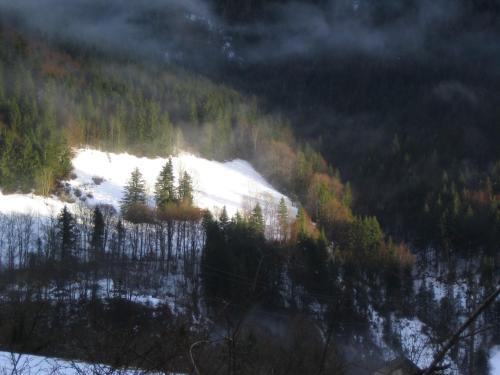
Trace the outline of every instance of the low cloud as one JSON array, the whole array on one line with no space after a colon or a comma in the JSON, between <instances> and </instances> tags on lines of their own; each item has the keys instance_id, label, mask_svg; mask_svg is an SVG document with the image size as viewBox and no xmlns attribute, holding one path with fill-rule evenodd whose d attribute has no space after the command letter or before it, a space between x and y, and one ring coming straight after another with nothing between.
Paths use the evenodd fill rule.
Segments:
<instances>
[{"instance_id":1,"label":"low cloud","mask_svg":"<svg viewBox=\"0 0 500 375\"><path fill-rule=\"evenodd\" d=\"M467 64L472 60L494 67L500 56L500 47L496 42L500 34L492 21L488 23L482 19L496 19L497 15L484 14L478 20L468 15L463 0L410 0L406 1L332 0L312 3L304 1L293 1L268 6L255 22L229 24L216 14L210 0L14 0L0 0L0 12L5 20L15 20L30 30L52 37L59 37L123 52L167 58L194 59L203 64L224 57L238 58L249 63L271 62L322 55L337 56L365 56L384 59L407 58L434 63Z\"/></svg>"},{"instance_id":2,"label":"low cloud","mask_svg":"<svg viewBox=\"0 0 500 375\"><path fill-rule=\"evenodd\" d=\"M0 13L5 22L14 22L32 32L41 33L51 38L58 38L67 41L83 43L105 49L127 52L140 55L163 56L168 53L175 54L174 48L181 53L184 43L191 43L196 30L188 28L193 22L189 15L195 14L198 20L204 20L199 24L208 27L216 22L211 11L206 2L199 0L150 0L146 1L130 0L55 0L0 0Z\"/></svg>"}]
</instances>

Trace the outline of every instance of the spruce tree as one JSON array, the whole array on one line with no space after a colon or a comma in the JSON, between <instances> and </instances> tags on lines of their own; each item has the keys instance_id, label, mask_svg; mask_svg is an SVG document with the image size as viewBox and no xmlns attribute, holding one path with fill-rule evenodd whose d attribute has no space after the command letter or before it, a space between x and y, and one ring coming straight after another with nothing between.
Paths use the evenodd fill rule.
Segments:
<instances>
[{"instance_id":1,"label":"spruce tree","mask_svg":"<svg viewBox=\"0 0 500 375\"><path fill-rule=\"evenodd\" d=\"M285 241L287 241L286 240L288 236L289 220L288 213L288 209L284 198L282 197L280 200L278 210L278 220L279 230L280 240Z\"/></svg>"},{"instance_id":2,"label":"spruce tree","mask_svg":"<svg viewBox=\"0 0 500 375\"><path fill-rule=\"evenodd\" d=\"M5 86L4 77L4 73L3 64L0 60L0 103L2 103L4 101L5 97L5 93L4 84Z\"/></svg>"},{"instance_id":3,"label":"spruce tree","mask_svg":"<svg viewBox=\"0 0 500 375\"><path fill-rule=\"evenodd\" d=\"M204 210L202 220L202 225L205 230L208 230L209 227L214 224L214 219L212 213L208 210Z\"/></svg>"},{"instance_id":4,"label":"spruce tree","mask_svg":"<svg viewBox=\"0 0 500 375\"><path fill-rule=\"evenodd\" d=\"M63 261L69 258L73 253L75 249L77 236L76 225L75 219L66 206L65 205L58 218L58 223L57 227L58 231L58 236L60 247L60 259Z\"/></svg>"},{"instance_id":5,"label":"spruce tree","mask_svg":"<svg viewBox=\"0 0 500 375\"><path fill-rule=\"evenodd\" d=\"M172 160L170 157L167 162L162 169L156 183L155 188L155 199L157 208L161 209L166 207L170 203L175 202L177 198L175 193L174 182L173 165Z\"/></svg>"},{"instance_id":6,"label":"spruce tree","mask_svg":"<svg viewBox=\"0 0 500 375\"><path fill-rule=\"evenodd\" d=\"M347 182L345 186L344 193L342 199L342 203L347 207L351 207L353 199L352 193L352 189L350 183L351 182Z\"/></svg>"},{"instance_id":7,"label":"spruce tree","mask_svg":"<svg viewBox=\"0 0 500 375\"><path fill-rule=\"evenodd\" d=\"M113 256L117 258L118 257L122 255L122 251L124 242L126 235L126 229L121 220L119 220L116 226L116 239L113 250Z\"/></svg>"},{"instance_id":8,"label":"spruce tree","mask_svg":"<svg viewBox=\"0 0 500 375\"><path fill-rule=\"evenodd\" d=\"M235 215L233 217L231 221L233 221L231 222L238 225L244 222L244 219L238 210Z\"/></svg>"},{"instance_id":9,"label":"spruce tree","mask_svg":"<svg viewBox=\"0 0 500 375\"><path fill-rule=\"evenodd\" d=\"M22 120L22 116L20 108L18 103L15 99L11 99L8 103L8 115L9 123L11 127L11 129L17 130L20 128Z\"/></svg>"},{"instance_id":10,"label":"spruce tree","mask_svg":"<svg viewBox=\"0 0 500 375\"><path fill-rule=\"evenodd\" d=\"M133 206L138 205L145 205L147 200L146 197L146 193L145 182L141 173L138 168L135 168L132 173L130 179L128 183L124 189L124 195L121 201L121 209L122 213L126 214Z\"/></svg>"},{"instance_id":11,"label":"spruce tree","mask_svg":"<svg viewBox=\"0 0 500 375\"><path fill-rule=\"evenodd\" d=\"M96 260L100 259L104 252L104 228L105 224L104 222L104 218L101 211L97 205L94 210L93 217L93 229L91 241L91 245L92 257Z\"/></svg>"},{"instance_id":12,"label":"spruce tree","mask_svg":"<svg viewBox=\"0 0 500 375\"><path fill-rule=\"evenodd\" d=\"M307 219L305 211L303 207L301 206L298 211L297 218L297 233L299 237L307 234L308 230L307 223Z\"/></svg>"},{"instance_id":13,"label":"spruce tree","mask_svg":"<svg viewBox=\"0 0 500 375\"><path fill-rule=\"evenodd\" d=\"M221 228L221 229L225 229L229 224L230 222L229 217L227 213L226 206L224 206L222 211L219 217L219 224Z\"/></svg>"},{"instance_id":14,"label":"spruce tree","mask_svg":"<svg viewBox=\"0 0 500 375\"><path fill-rule=\"evenodd\" d=\"M179 183L178 192L178 198L180 202L184 204L191 205L193 204L193 192L192 179L190 175L186 172L184 172L180 179Z\"/></svg>"},{"instance_id":15,"label":"spruce tree","mask_svg":"<svg viewBox=\"0 0 500 375\"><path fill-rule=\"evenodd\" d=\"M258 234L264 234L265 227L265 223L261 207L259 203L258 202L252 211L252 213L250 219L250 225L253 230Z\"/></svg>"}]
</instances>

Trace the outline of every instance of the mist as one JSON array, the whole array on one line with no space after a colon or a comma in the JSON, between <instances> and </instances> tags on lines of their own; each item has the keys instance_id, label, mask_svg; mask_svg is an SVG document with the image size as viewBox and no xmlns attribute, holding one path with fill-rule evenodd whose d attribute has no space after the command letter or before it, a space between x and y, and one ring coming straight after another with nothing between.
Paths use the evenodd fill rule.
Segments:
<instances>
[{"instance_id":1,"label":"mist","mask_svg":"<svg viewBox=\"0 0 500 375\"><path fill-rule=\"evenodd\" d=\"M216 13L211 0L154 0L150 1L118 0L24 0L20 1L0 0L0 10L3 19L23 25L28 31L118 52L200 64L228 62L263 63L286 61L295 58L307 58L319 56L363 56L394 61L404 58L433 63L468 64L472 60L486 64L495 63L500 54L500 47L494 42L499 34L494 21L499 15L487 9L474 13L460 1L449 0L393 1L346 0L322 2L318 5L303 1L295 1L265 6L256 20L245 22L229 22Z\"/></svg>"},{"instance_id":2,"label":"mist","mask_svg":"<svg viewBox=\"0 0 500 375\"><path fill-rule=\"evenodd\" d=\"M149 1L117 0L106 1L100 0L25 0L13 2L9 0L0 0L0 13L4 22L13 24L31 33L64 42L75 43L109 52L115 52L132 56L161 58L167 60L182 56L185 52L208 43L209 39L202 41L196 35L205 32L216 23L206 2L197 0L153 0Z\"/></svg>"}]
</instances>

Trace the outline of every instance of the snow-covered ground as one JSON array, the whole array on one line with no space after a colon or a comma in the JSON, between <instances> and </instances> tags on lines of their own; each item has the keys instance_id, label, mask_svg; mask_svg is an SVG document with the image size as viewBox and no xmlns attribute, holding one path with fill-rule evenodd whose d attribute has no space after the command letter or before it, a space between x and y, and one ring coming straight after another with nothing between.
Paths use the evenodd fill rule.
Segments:
<instances>
[{"instance_id":1,"label":"snow-covered ground","mask_svg":"<svg viewBox=\"0 0 500 375\"><path fill-rule=\"evenodd\" d=\"M229 215L253 208L257 201L263 206L264 212L272 206L276 206L283 195L276 190L247 162L239 159L222 163L205 159L186 153L182 153L172 159L176 178L185 170L193 177L195 205L217 213L225 206ZM73 163L75 178L66 182L76 202L83 201L88 205L103 204L113 205L118 211L125 186L134 168L138 167L145 179L151 204L153 204L154 185L161 169L168 159L161 158L141 158L126 153L116 154L90 149L80 149L76 151ZM4 195L0 193L0 213L35 213L41 216L49 216L61 210L65 203L55 197L45 198L29 194ZM289 199L285 197L292 217L296 212ZM74 205L69 204L70 209Z\"/></svg>"},{"instance_id":2,"label":"snow-covered ground","mask_svg":"<svg viewBox=\"0 0 500 375\"><path fill-rule=\"evenodd\" d=\"M396 318L392 313L390 318L391 322L390 327L394 336L397 337L404 355L421 368L425 368L430 365L438 349L432 342L428 332L429 328L421 321L416 317L411 319L407 318ZM384 323L385 319L371 306L369 307L371 326L371 337L376 345L380 348L384 360L389 361L399 357L400 353L392 348L385 342L384 335ZM443 374L454 374L458 372L456 363L446 355L445 362L450 365L450 368L444 371Z\"/></svg>"},{"instance_id":3,"label":"snow-covered ground","mask_svg":"<svg viewBox=\"0 0 500 375\"><path fill-rule=\"evenodd\" d=\"M416 365L422 368L425 368L430 365L434 357L436 348L431 345L429 337L425 333L425 325L416 317L412 319L403 318L399 319L393 318L392 323L393 330L398 334L403 349Z\"/></svg>"},{"instance_id":4,"label":"snow-covered ground","mask_svg":"<svg viewBox=\"0 0 500 375\"><path fill-rule=\"evenodd\" d=\"M490 351L490 357L489 361L490 369L490 374L493 375L500 375L500 346L494 346Z\"/></svg>"},{"instance_id":5,"label":"snow-covered ground","mask_svg":"<svg viewBox=\"0 0 500 375\"><path fill-rule=\"evenodd\" d=\"M0 213L7 214L31 214L42 217L54 216L58 214L63 207L65 203L58 199L54 198L47 198L31 194L13 194L5 195L0 192Z\"/></svg>"},{"instance_id":6,"label":"snow-covered ground","mask_svg":"<svg viewBox=\"0 0 500 375\"><path fill-rule=\"evenodd\" d=\"M135 369L129 369L125 370L113 369L105 365L99 364L93 364L47 357L6 352L0 352L0 375L14 374L19 375L70 375L93 374L108 374L133 375L146 374L146 372ZM172 373L169 375L182 375Z\"/></svg>"}]
</instances>

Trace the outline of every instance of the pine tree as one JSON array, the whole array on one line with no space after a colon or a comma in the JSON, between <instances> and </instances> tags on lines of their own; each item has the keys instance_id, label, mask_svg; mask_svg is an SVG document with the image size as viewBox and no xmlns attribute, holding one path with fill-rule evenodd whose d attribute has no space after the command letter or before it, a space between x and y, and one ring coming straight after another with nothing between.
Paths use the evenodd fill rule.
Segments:
<instances>
[{"instance_id":1,"label":"pine tree","mask_svg":"<svg viewBox=\"0 0 500 375\"><path fill-rule=\"evenodd\" d=\"M122 213L126 214L133 206L138 205L145 205L147 200L146 197L146 193L145 182L139 169L135 168L131 175L130 179L128 183L124 189L124 195L121 201L121 209Z\"/></svg>"},{"instance_id":2,"label":"pine tree","mask_svg":"<svg viewBox=\"0 0 500 375\"><path fill-rule=\"evenodd\" d=\"M307 229L307 220L304 208L301 206L298 211L297 218L297 234L300 236L307 234L308 230Z\"/></svg>"},{"instance_id":3,"label":"pine tree","mask_svg":"<svg viewBox=\"0 0 500 375\"><path fill-rule=\"evenodd\" d=\"M4 98L5 98L4 79L4 71L2 62L0 60L0 103L3 102Z\"/></svg>"},{"instance_id":4,"label":"pine tree","mask_svg":"<svg viewBox=\"0 0 500 375\"><path fill-rule=\"evenodd\" d=\"M347 182L345 186L342 202L345 206L350 207L351 207L353 198L352 195L352 191L351 187L350 182Z\"/></svg>"},{"instance_id":5,"label":"pine tree","mask_svg":"<svg viewBox=\"0 0 500 375\"><path fill-rule=\"evenodd\" d=\"M222 229L226 229L229 224L230 223L228 214L227 213L226 206L224 206L222 211L219 217L219 224L221 228Z\"/></svg>"},{"instance_id":6,"label":"pine tree","mask_svg":"<svg viewBox=\"0 0 500 375\"><path fill-rule=\"evenodd\" d=\"M93 217L93 229L91 241L91 245L92 257L96 260L100 259L104 252L104 228L105 224L104 222L104 218L101 211L97 205L94 210Z\"/></svg>"},{"instance_id":7,"label":"pine tree","mask_svg":"<svg viewBox=\"0 0 500 375\"><path fill-rule=\"evenodd\" d=\"M193 189L191 176L186 172L184 172L179 182L178 193L178 198L180 202L184 204L191 205L193 204Z\"/></svg>"},{"instance_id":8,"label":"pine tree","mask_svg":"<svg viewBox=\"0 0 500 375\"><path fill-rule=\"evenodd\" d=\"M252 213L250 219L250 225L253 230L258 234L264 234L265 226L265 222L263 216L262 210L259 203L258 202L252 211Z\"/></svg>"},{"instance_id":9,"label":"pine tree","mask_svg":"<svg viewBox=\"0 0 500 375\"><path fill-rule=\"evenodd\" d=\"M18 103L15 99L10 99L8 107L9 121L11 128L16 130L20 128L22 120L22 116Z\"/></svg>"},{"instance_id":10,"label":"pine tree","mask_svg":"<svg viewBox=\"0 0 500 375\"><path fill-rule=\"evenodd\" d=\"M155 199L157 208L162 209L166 207L170 203L175 202L177 198L175 193L174 182L173 165L172 160L170 157L167 162L162 169L156 183L155 188Z\"/></svg>"},{"instance_id":11,"label":"pine tree","mask_svg":"<svg viewBox=\"0 0 500 375\"><path fill-rule=\"evenodd\" d=\"M282 197L280 200L278 210L278 214L279 234L280 240L284 241L288 238L289 224L288 209L284 198Z\"/></svg>"},{"instance_id":12,"label":"pine tree","mask_svg":"<svg viewBox=\"0 0 500 375\"><path fill-rule=\"evenodd\" d=\"M119 220L116 226L116 239L113 250L113 256L117 258L121 256L124 242L126 234L126 230L121 220Z\"/></svg>"},{"instance_id":13,"label":"pine tree","mask_svg":"<svg viewBox=\"0 0 500 375\"><path fill-rule=\"evenodd\" d=\"M238 210L235 215L233 217L231 221L235 224L240 224L244 222L244 219Z\"/></svg>"},{"instance_id":14,"label":"pine tree","mask_svg":"<svg viewBox=\"0 0 500 375\"><path fill-rule=\"evenodd\" d=\"M302 235L297 242L297 246L303 256L306 272L304 275L306 287L312 292L319 293L327 293L328 287L327 250L327 245L326 241L322 236L317 240L312 237L307 235Z\"/></svg>"},{"instance_id":15,"label":"pine tree","mask_svg":"<svg viewBox=\"0 0 500 375\"><path fill-rule=\"evenodd\" d=\"M77 236L76 225L75 219L66 206L65 205L58 218L58 235L60 247L60 259L64 261L73 255L75 248Z\"/></svg>"},{"instance_id":16,"label":"pine tree","mask_svg":"<svg viewBox=\"0 0 500 375\"><path fill-rule=\"evenodd\" d=\"M202 225L205 230L206 230L211 226L214 224L214 219L212 214L209 210L205 210L203 213L202 221Z\"/></svg>"}]
</instances>

